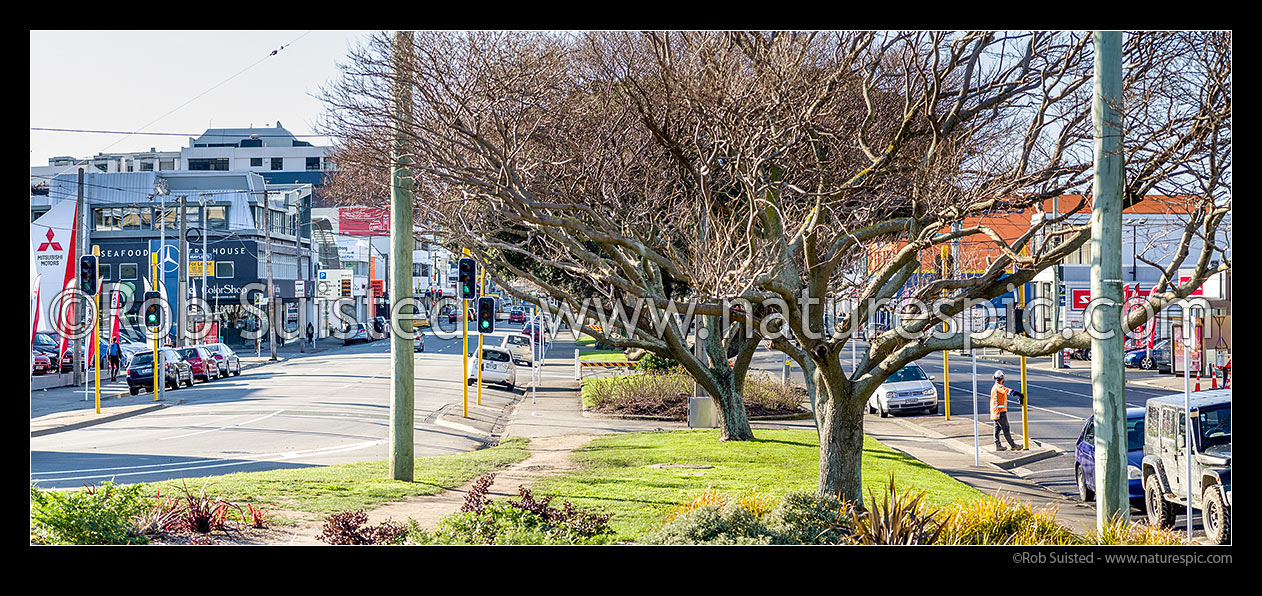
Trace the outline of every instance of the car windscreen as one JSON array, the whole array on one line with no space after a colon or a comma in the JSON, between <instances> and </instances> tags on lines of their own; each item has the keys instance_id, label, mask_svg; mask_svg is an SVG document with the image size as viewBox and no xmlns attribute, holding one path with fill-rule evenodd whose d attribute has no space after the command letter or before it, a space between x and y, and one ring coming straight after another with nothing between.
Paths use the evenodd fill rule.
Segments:
<instances>
[{"instance_id":1,"label":"car windscreen","mask_svg":"<svg viewBox=\"0 0 1262 596\"><path fill-rule=\"evenodd\" d=\"M1144 444L1144 417L1127 418L1127 441L1128 451L1142 451Z\"/></svg>"},{"instance_id":2,"label":"car windscreen","mask_svg":"<svg viewBox=\"0 0 1262 596\"><path fill-rule=\"evenodd\" d=\"M192 348L186 348L178 351L181 356L186 359L194 359L192 358L200 359L200 355L196 349Z\"/></svg>"},{"instance_id":3,"label":"car windscreen","mask_svg":"<svg viewBox=\"0 0 1262 596\"><path fill-rule=\"evenodd\" d=\"M917 366L906 366L888 377L885 382L889 383L918 380L928 380L922 369Z\"/></svg>"},{"instance_id":4,"label":"car windscreen","mask_svg":"<svg viewBox=\"0 0 1262 596\"><path fill-rule=\"evenodd\" d=\"M49 336L42 334L36 334L35 336L34 345L43 346L56 347L58 343Z\"/></svg>"},{"instance_id":5,"label":"car windscreen","mask_svg":"<svg viewBox=\"0 0 1262 596\"><path fill-rule=\"evenodd\" d=\"M530 345L530 339L526 337L522 336L509 336L507 339L508 343L518 345Z\"/></svg>"},{"instance_id":6,"label":"car windscreen","mask_svg":"<svg viewBox=\"0 0 1262 596\"><path fill-rule=\"evenodd\" d=\"M1200 437L1200 449L1203 450L1214 445L1231 443L1231 410L1228 404L1200 409L1197 419Z\"/></svg>"},{"instance_id":7,"label":"car windscreen","mask_svg":"<svg viewBox=\"0 0 1262 596\"><path fill-rule=\"evenodd\" d=\"M152 353L138 353L133 359L131 363L133 366L150 365L152 362Z\"/></svg>"},{"instance_id":8,"label":"car windscreen","mask_svg":"<svg viewBox=\"0 0 1262 596\"><path fill-rule=\"evenodd\" d=\"M508 362L510 359L509 355L505 352L493 350L483 350L483 359L488 361L503 362Z\"/></svg>"}]
</instances>

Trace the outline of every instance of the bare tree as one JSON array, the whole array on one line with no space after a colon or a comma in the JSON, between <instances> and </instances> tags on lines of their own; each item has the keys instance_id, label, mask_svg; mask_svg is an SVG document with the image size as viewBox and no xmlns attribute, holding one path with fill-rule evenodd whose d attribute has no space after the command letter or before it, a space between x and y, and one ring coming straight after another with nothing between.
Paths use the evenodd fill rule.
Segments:
<instances>
[{"instance_id":1,"label":"bare tree","mask_svg":"<svg viewBox=\"0 0 1262 596\"><path fill-rule=\"evenodd\" d=\"M1091 343L1085 330L1040 337L932 331L973 304L1000 296L1080 248L1090 237L1089 227L1070 223L1088 204L1091 173L1091 47L1088 34L966 32L749 33L431 34L417 36L415 74L418 118L404 127L416 138L419 201L456 241L567 302L580 298L573 289L542 279L539 270L556 270L602 297L601 310L646 305L621 339L596 334L613 345L638 347L675 357L723 405L725 437L745 437L739 385L757 342L765 338L804 367L820 436L819 492L861 501L863 414L867 399L890 374L933 351L987 346L1033 357ZM1178 250L1145 310L1128 314L1129 329L1231 265L1218 227L1230 209L1230 35L1222 33L1139 33L1125 41L1126 206L1165 192L1186 221ZM991 246L995 255L979 276L943 275L914 289L923 307L904 311L898 326L873 337L853 371L842 367L841 350L875 309L905 289L919 267L955 238ZM383 44L374 55L355 55L346 81L330 95L335 134L371 145L391 121L379 102L388 88L373 71L390 60ZM1005 209L1042 210L1046 199L1073 193L1084 199L1055 218L1038 217L1015 239L987 224L986 214ZM705 317L727 317L729 328L708 319L707 358L694 358L668 310L689 308ZM824 328L825 303L839 294L856 297L856 307L833 328ZM1202 244L1190 282L1179 286L1176 275L1196 237ZM367 167L381 167L377 156L358 158Z\"/></svg>"}]
</instances>

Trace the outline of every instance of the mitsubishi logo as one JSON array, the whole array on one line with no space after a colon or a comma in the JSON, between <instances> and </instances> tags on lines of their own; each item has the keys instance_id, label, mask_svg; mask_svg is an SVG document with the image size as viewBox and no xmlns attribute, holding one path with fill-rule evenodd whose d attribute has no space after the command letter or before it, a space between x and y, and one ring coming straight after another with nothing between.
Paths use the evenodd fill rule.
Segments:
<instances>
[{"instance_id":1,"label":"mitsubishi logo","mask_svg":"<svg viewBox=\"0 0 1262 596\"><path fill-rule=\"evenodd\" d=\"M50 227L46 234L47 241L40 244L39 248L36 250L39 252L47 251L50 247L52 250L61 251L62 247L60 243L54 241L54 232Z\"/></svg>"}]
</instances>

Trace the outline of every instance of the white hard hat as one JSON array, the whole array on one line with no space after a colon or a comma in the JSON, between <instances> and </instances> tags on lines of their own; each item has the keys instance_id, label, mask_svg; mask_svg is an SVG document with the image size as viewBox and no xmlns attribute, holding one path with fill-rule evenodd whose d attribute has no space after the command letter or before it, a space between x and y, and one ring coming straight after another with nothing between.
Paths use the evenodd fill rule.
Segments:
<instances>
[{"instance_id":1,"label":"white hard hat","mask_svg":"<svg viewBox=\"0 0 1262 596\"><path fill-rule=\"evenodd\" d=\"M1000 379L1004 378L1004 374L1002 370L996 370L993 376L996 379Z\"/></svg>"}]
</instances>

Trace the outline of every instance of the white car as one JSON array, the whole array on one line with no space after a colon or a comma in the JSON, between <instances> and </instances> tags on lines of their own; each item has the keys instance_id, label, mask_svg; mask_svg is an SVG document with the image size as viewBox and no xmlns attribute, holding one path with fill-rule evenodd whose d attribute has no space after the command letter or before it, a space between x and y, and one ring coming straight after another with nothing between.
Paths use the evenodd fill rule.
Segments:
<instances>
[{"instance_id":1,"label":"white car","mask_svg":"<svg viewBox=\"0 0 1262 596\"><path fill-rule=\"evenodd\" d=\"M513 356L514 363L529 366L533 366L533 349L531 336L523 334L510 334L505 337L500 346L501 347L509 350Z\"/></svg>"},{"instance_id":2,"label":"white car","mask_svg":"<svg viewBox=\"0 0 1262 596\"><path fill-rule=\"evenodd\" d=\"M503 383L511 392L516 384L516 366L513 361L512 354L508 349L494 346L482 346L482 383ZM471 385L475 384L478 379L477 361L476 350L469 360L468 378L467 383Z\"/></svg>"},{"instance_id":3,"label":"white car","mask_svg":"<svg viewBox=\"0 0 1262 596\"><path fill-rule=\"evenodd\" d=\"M937 414L939 410L937 391L932 382L936 377L927 376L917 364L909 364L888 377L878 388L869 399L867 407L869 413L879 413L881 417L886 417L892 412L923 410L931 414Z\"/></svg>"}]
</instances>

